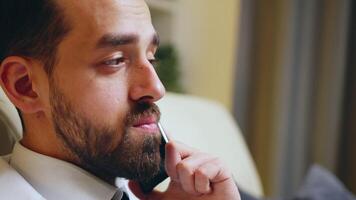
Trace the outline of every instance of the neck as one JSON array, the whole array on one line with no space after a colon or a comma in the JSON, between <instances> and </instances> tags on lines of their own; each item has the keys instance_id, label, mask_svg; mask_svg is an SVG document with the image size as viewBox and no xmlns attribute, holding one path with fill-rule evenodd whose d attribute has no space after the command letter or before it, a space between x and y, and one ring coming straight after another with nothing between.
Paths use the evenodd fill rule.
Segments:
<instances>
[{"instance_id":1,"label":"neck","mask_svg":"<svg viewBox=\"0 0 356 200\"><path fill-rule=\"evenodd\" d=\"M73 163L78 165L78 159L76 159L74 155L65 147L65 145L55 132L51 121L46 118L44 113L35 113L37 114L24 115L23 118L26 125L22 140L19 142L24 146L29 149L35 152L51 157Z\"/></svg>"},{"instance_id":2,"label":"neck","mask_svg":"<svg viewBox=\"0 0 356 200\"><path fill-rule=\"evenodd\" d=\"M116 178L102 173L101 169L99 173L95 173L98 171L90 169L90 167L87 167L81 163L79 158L66 147L66 145L55 132L53 124L50 119L49 121L43 113L38 113L33 115L23 115L23 118L26 125L26 129L24 132L22 140L20 142L23 146L35 152L51 157L71 163L89 172L103 180L109 184L116 187L115 182Z\"/></svg>"}]
</instances>

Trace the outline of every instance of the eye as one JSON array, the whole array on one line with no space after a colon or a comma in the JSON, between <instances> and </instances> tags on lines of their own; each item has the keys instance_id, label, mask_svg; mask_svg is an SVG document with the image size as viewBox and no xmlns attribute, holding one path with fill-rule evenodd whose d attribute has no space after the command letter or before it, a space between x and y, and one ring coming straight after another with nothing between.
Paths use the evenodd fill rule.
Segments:
<instances>
[{"instance_id":1,"label":"eye","mask_svg":"<svg viewBox=\"0 0 356 200\"><path fill-rule=\"evenodd\" d=\"M124 65L125 63L126 65L126 59L123 57L116 57L118 58L114 58L106 60L102 62L102 65L110 67L120 67Z\"/></svg>"}]
</instances>

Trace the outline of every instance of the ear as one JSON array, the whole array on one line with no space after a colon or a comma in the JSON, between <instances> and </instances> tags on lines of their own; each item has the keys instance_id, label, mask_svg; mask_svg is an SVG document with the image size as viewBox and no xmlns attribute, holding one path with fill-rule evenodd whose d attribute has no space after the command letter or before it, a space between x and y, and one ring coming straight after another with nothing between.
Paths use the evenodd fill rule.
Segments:
<instances>
[{"instance_id":1,"label":"ear","mask_svg":"<svg viewBox=\"0 0 356 200\"><path fill-rule=\"evenodd\" d=\"M33 68L31 61L22 57L12 56L13 57L8 57L1 63L0 72L0 84L3 89L12 103L19 109L24 113L33 113L37 112L41 110L42 106L39 96L33 86L32 74Z\"/></svg>"}]
</instances>

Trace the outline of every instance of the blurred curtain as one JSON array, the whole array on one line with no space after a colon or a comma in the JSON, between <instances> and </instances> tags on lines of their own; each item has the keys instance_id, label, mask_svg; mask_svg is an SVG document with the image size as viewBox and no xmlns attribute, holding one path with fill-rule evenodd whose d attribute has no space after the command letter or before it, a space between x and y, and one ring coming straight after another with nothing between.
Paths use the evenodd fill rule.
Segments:
<instances>
[{"instance_id":1,"label":"blurred curtain","mask_svg":"<svg viewBox=\"0 0 356 200\"><path fill-rule=\"evenodd\" d=\"M335 172L337 165L338 146L340 138L340 121L342 113L342 103L345 74L349 11L350 0L271 0L267 1L253 0L243 0L242 4L239 42L236 72L234 114L244 132L262 178L266 194L270 196L287 196L295 192L308 167L313 163L318 163Z\"/></svg>"},{"instance_id":2,"label":"blurred curtain","mask_svg":"<svg viewBox=\"0 0 356 200\"><path fill-rule=\"evenodd\" d=\"M340 146L338 172L340 177L345 184L355 193L356 193L356 147L355 143L356 141L356 58L355 54L356 50L356 26L355 22L356 18L356 2L352 0L351 5L351 16L349 22L350 28L349 33L349 37L347 57L347 68L345 90L343 112L342 136Z\"/></svg>"}]
</instances>

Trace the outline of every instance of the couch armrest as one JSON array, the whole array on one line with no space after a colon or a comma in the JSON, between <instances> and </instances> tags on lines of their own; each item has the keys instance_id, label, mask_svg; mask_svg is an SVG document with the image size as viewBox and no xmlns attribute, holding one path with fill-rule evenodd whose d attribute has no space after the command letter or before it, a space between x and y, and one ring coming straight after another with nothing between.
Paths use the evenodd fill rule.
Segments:
<instances>
[{"instance_id":1,"label":"couch armrest","mask_svg":"<svg viewBox=\"0 0 356 200\"><path fill-rule=\"evenodd\" d=\"M0 86L0 155L5 155L11 153L12 148L15 142L19 140L22 136L22 128L21 121L16 109L12 103L9 100Z\"/></svg>"}]
</instances>

